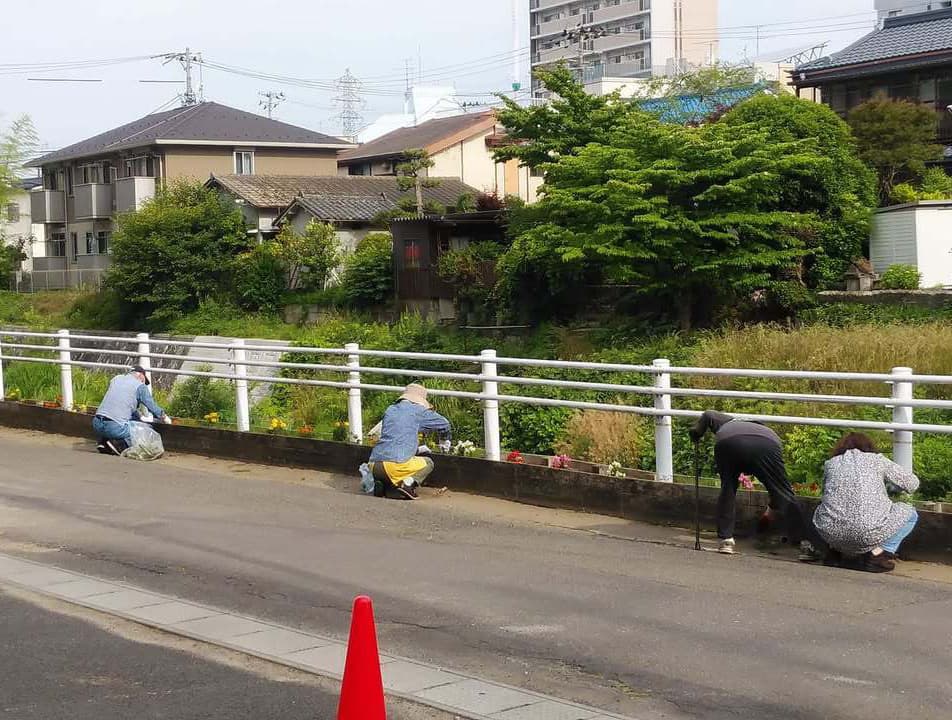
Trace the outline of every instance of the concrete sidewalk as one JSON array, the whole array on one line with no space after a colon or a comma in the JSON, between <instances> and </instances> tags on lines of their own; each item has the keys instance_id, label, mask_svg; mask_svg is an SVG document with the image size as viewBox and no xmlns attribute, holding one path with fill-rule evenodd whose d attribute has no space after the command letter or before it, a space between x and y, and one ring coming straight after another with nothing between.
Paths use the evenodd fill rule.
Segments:
<instances>
[{"instance_id":1,"label":"concrete sidewalk","mask_svg":"<svg viewBox=\"0 0 952 720\"><path fill-rule=\"evenodd\" d=\"M342 679L347 645L333 638L302 631L147 590L0 554L0 586L7 584L175 634L233 650L312 674ZM384 687L388 694L474 720L632 720L624 717L413 660L384 654L380 656Z\"/></svg>"}]
</instances>

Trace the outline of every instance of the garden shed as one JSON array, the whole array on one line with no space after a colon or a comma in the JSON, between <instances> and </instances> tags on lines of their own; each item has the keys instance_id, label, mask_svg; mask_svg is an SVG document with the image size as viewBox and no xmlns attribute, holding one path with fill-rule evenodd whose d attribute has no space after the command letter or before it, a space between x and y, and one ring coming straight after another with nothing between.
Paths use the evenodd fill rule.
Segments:
<instances>
[{"instance_id":1,"label":"garden shed","mask_svg":"<svg viewBox=\"0 0 952 720\"><path fill-rule=\"evenodd\" d=\"M870 247L870 258L876 273L881 274L897 263L916 266L922 274L922 287L952 287L952 200L925 201L882 208L876 211L873 220Z\"/></svg>"}]
</instances>

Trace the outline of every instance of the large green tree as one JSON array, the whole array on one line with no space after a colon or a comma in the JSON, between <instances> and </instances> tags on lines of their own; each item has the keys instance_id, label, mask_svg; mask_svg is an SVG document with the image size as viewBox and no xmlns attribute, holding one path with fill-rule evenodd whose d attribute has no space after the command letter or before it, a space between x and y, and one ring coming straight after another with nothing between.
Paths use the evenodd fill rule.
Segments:
<instances>
[{"instance_id":1,"label":"large green tree","mask_svg":"<svg viewBox=\"0 0 952 720\"><path fill-rule=\"evenodd\" d=\"M408 149L403 152L401 162L395 168L399 187L403 190L414 190L415 196L415 209L417 214L422 215L426 210L423 193L424 189L437 187L440 183L438 179L426 177L428 171L435 163L424 149Z\"/></svg>"},{"instance_id":2,"label":"large green tree","mask_svg":"<svg viewBox=\"0 0 952 720\"><path fill-rule=\"evenodd\" d=\"M811 139L813 150L832 161L819 166L817 173L799 177L789 177L779 191L783 208L798 212L815 213L821 221L816 227L816 232L806 238L811 254L806 257L801 278L812 286L827 287L838 286L849 263L864 254L864 247L868 239L871 210L877 204L876 176L859 158L857 144L848 125L827 106L799 99L787 94L776 96L762 95L742 103L724 116L721 122L731 125L751 125L768 132L773 140L787 142Z\"/></svg>"},{"instance_id":3,"label":"large green tree","mask_svg":"<svg viewBox=\"0 0 952 720\"><path fill-rule=\"evenodd\" d=\"M857 107L849 114L848 121L857 140L861 158L878 173L879 181L879 191L881 202L888 205L894 187L899 183L919 180L925 171L927 162L941 158L941 147L935 144L937 129L937 115L931 108L904 100L894 100L882 95L876 97Z\"/></svg>"},{"instance_id":4,"label":"large green tree","mask_svg":"<svg viewBox=\"0 0 952 720\"><path fill-rule=\"evenodd\" d=\"M161 326L182 313L196 309L203 298L232 295L236 258L252 246L241 212L221 199L219 195L197 183L178 180L159 190L154 199L136 212L120 215L112 243L113 264L107 276L107 285L119 294L132 321L148 320L154 326Z\"/></svg>"},{"instance_id":5,"label":"large green tree","mask_svg":"<svg viewBox=\"0 0 952 720\"><path fill-rule=\"evenodd\" d=\"M717 91L752 84L761 79L754 65L721 63L719 62L684 71L671 77L662 76L653 78L646 83L644 95L648 97L674 97L686 95L711 95Z\"/></svg>"},{"instance_id":6,"label":"large green tree","mask_svg":"<svg viewBox=\"0 0 952 720\"><path fill-rule=\"evenodd\" d=\"M499 96L505 107L498 113L499 122L505 127L511 142L496 152L496 160L518 159L522 165L535 168L576 152L589 143L606 143L614 129L622 125L638 111L629 102L621 101L617 94L598 96L589 95L565 66L559 66L551 70L537 71L537 77L553 95L551 102L541 105L521 106L505 96Z\"/></svg>"},{"instance_id":7,"label":"large green tree","mask_svg":"<svg viewBox=\"0 0 952 720\"><path fill-rule=\"evenodd\" d=\"M694 306L768 287L808 252L804 236L815 231L820 219L815 212L789 209L783 201L784 186L822 175L832 161L819 153L812 141L782 141L755 125L712 124L698 129L664 124L646 115L614 131L606 144L590 144L577 153L547 166L547 193L539 205L536 225L520 235L500 265L510 293L519 283L519 276L539 262L543 271L557 262L572 269L578 277L634 286L642 295L664 300L677 309L682 327L690 327Z\"/></svg>"},{"instance_id":8,"label":"large green tree","mask_svg":"<svg viewBox=\"0 0 952 720\"><path fill-rule=\"evenodd\" d=\"M290 225L286 225L275 239L273 251L285 266L287 274L287 288L292 289L325 289L333 273L339 266L343 257L340 240L333 225L312 220L306 226L303 234L298 234Z\"/></svg>"}]
</instances>

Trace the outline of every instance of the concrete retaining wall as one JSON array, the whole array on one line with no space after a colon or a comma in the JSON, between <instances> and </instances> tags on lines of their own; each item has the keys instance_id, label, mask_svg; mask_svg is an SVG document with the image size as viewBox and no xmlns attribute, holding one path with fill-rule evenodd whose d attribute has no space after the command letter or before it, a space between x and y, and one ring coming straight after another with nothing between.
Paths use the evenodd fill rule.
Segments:
<instances>
[{"instance_id":1,"label":"concrete retaining wall","mask_svg":"<svg viewBox=\"0 0 952 720\"><path fill-rule=\"evenodd\" d=\"M553 470L543 466L493 462L453 456L439 456L431 482L454 490L496 497L533 505L597 513L629 519L691 527L694 519L694 486L627 478L614 478L567 470ZM355 489L358 483L357 469L368 455L367 447L297 437L249 433L241 434L228 430L175 426L159 426L167 450L265 464L289 466L353 475ZM0 425L92 439L91 416L0 400ZM920 511L920 524L903 548L916 559L952 562L952 514ZM756 519L767 503L766 493L741 490L738 494L738 535L752 532ZM707 530L714 527L717 488L701 487L701 522ZM814 499L802 499L812 508L818 502Z\"/></svg>"}]
</instances>

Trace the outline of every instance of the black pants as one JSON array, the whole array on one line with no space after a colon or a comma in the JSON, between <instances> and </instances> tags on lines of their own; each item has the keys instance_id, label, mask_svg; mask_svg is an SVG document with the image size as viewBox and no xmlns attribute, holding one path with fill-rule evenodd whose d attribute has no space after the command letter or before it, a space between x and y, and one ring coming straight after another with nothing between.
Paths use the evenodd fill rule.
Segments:
<instances>
[{"instance_id":1,"label":"black pants","mask_svg":"<svg viewBox=\"0 0 952 720\"><path fill-rule=\"evenodd\" d=\"M803 512L786 474L781 445L771 438L753 435L737 435L715 443L715 462L721 481L721 489L717 509L717 523L718 537L724 539L733 537L735 528L736 496L739 485L739 477L742 473L755 476L765 487L770 497L769 505L783 520L789 542L798 544L803 538L812 540L814 535L805 524Z\"/></svg>"}]
</instances>

